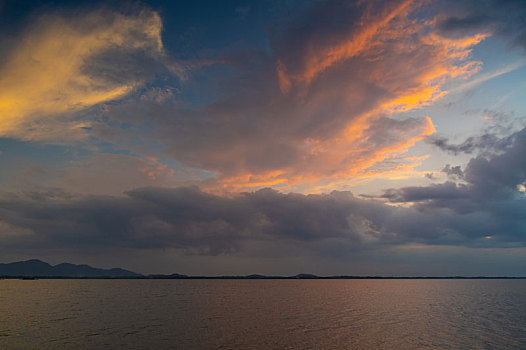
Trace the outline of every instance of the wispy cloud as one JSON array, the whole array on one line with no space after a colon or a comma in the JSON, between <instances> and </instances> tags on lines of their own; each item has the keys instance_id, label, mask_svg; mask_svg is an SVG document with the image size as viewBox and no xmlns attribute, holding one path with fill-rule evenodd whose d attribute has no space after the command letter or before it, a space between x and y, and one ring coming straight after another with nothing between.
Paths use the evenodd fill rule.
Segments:
<instances>
[{"instance_id":1,"label":"wispy cloud","mask_svg":"<svg viewBox=\"0 0 526 350\"><path fill-rule=\"evenodd\" d=\"M162 23L159 14L145 9L134 15L123 15L107 9L103 9L71 17L46 14L26 30L0 70L0 136L31 140L53 140L74 139L84 136L91 121L75 118L72 114L101 103L122 98L150 78L157 63L166 59L161 38ZM176 74L182 74L182 70L173 63L168 67Z\"/></svg>"},{"instance_id":2,"label":"wispy cloud","mask_svg":"<svg viewBox=\"0 0 526 350\"><path fill-rule=\"evenodd\" d=\"M451 88L449 91L450 94L453 94L465 91L465 90L473 88L485 82L509 73L521 68L526 65L526 60L522 60L493 71L480 74L477 75L472 79L458 86Z\"/></svg>"}]
</instances>

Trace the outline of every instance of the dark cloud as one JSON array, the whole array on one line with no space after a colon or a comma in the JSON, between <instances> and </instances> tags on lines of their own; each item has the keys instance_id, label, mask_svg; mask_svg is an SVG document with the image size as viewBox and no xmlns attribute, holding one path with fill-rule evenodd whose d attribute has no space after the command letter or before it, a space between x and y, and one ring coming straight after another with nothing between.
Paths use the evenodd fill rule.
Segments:
<instances>
[{"instance_id":1,"label":"dark cloud","mask_svg":"<svg viewBox=\"0 0 526 350\"><path fill-rule=\"evenodd\" d=\"M471 136L460 143L453 143L449 138L442 135L436 134L430 136L425 139L426 142L444 151L455 155L462 154L477 154L479 153L488 155L501 152L509 148L516 136L516 132L524 122L523 118L517 117L514 112L506 113L502 111L491 109L466 110L463 114L470 115L476 115L483 119L487 124L478 135Z\"/></svg>"},{"instance_id":2,"label":"dark cloud","mask_svg":"<svg viewBox=\"0 0 526 350\"><path fill-rule=\"evenodd\" d=\"M387 190L379 199L395 203L414 203L405 207L387 205L381 201L355 197L349 192L333 192L329 194L287 194L268 189L228 196L211 194L194 187L164 188L141 188L127 192L122 197L74 195L59 189L2 195L0 202L0 237L4 249L43 251L48 249L85 250L112 249L116 251L127 248L156 250L174 248L190 254L212 255L225 254L241 254L247 244L271 242L284 248L278 254L287 255L287 247L295 251L309 252L334 257L346 257L357 251L387 246L415 243L433 245L455 245L477 247L520 247L526 244L525 194L526 164L523 160L526 152L526 128L510 136L512 143L501 153L474 157L465 168L446 166L444 171L457 177L463 176L464 183L459 184L452 181L426 186Z\"/></svg>"},{"instance_id":3,"label":"dark cloud","mask_svg":"<svg viewBox=\"0 0 526 350\"><path fill-rule=\"evenodd\" d=\"M436 186L443 186L444 193L452 193L455 191L463 192L462 196L474 199L484 197L484 199L491 200L503 196L514 200L517 193L517 186L521 185L526 179L526 162L523 161L523 155L526 150L526 128L525 128L505 138L496 140L499 145L507 145L507 147L498 147L502 152L482 155L478 155L470 160L464 170L457 166L452 167L448 164L443 170L445 173L465 180L467 184L462 186L456 185L452 181L442 185L434 185L431 187L417 187L423 191L440 188ZM408 193L406 189L389 190L386 194L389 194L387 198L397 198L401 201L413 201L417 200L413 196L406 197L403 193ZM434 199L434 191L430 191L430 196L422 196L421 200L427 200Z\"/></svg>"},{"instance_id":4,"label":"dark cloud","mask_svg":"<svg viewBox=\"0 0 526 350\"><path fill-rule=\"evenodd\" d=\"M526 163L523 158L526 151L526 127L507 138L511 140L509 146L500 153L488 155L480 155L471 159L463 171L458 167L445 166L444 172L461 177L466 183L458 184L450 181L442 184L418 187L410 187L388 190L381 196L392 202L417 202L413 207L421 211L432 212L443 209L457 213L459 220L470 215L479 215L487 221L491 222L492 231L500 233L501 237L511 241L523 242L525 238L526 220L523 213L526 208L526 197L524 191L524 184L526 180Z\"/></svg>"},{"instance_id":5,"label":"dark cloud","mask_svg":"<svg viewBox=\"0 0 526 350\"><path fill-rule=\"evenodd\" d=\"M145 249L177 248L189 253L211 255L240 253L247 242L268 242L313 251L329 256L350 254L354 251L382 246L413 243L493 247L522 246L526 243L525 197L518 187L526 181L526 162L522 161L526 148L526 128L514 134L512 145L502 153L488 157L478 156L470 161L464 171L465 184L450 182L422 187L409 187L386 191L380 198L392 202L415 202L411 207L398 207L384 204L380 201L355 197L349 192L333 192L329 194L285 194L269 189L229 196L220 196L204 192L195 187L163 188L141 188L128 192L121 197L75 195L59 190L39 191L16 195L5 193L0 201L0 236L6 248L46 250L51 248L80 249L124 248ZM458 175L460 168L446 167L449 172Z\"/></svg>"},{"instance_id":6,"label":"dark cloud","mask_svg":"<svg viewBox=\"0 0 526 350\"><path fill-rule=\"evenodd\" d=\"M455 166L451 167L448 163L442 170L442 172L446 173L448 176L448 177L456 179L462 179L464 176L464 174L461 167L459 166Z\"/></svg>"},{"instance_id":7,"label":"dark cloud","mask_svg":"<svg viewBox=\"0 0 526 350\"><path fill-rule=\"evenodd\" d=\"M375 215L365 202L363 206L357 205L356 199L349 193L333 193L329 195L318 195L282 194L269 189L239 195L229 198L205 193L194 187L182 187L177 189L155 188L142 188L128 192L125 197L83 196L74 196L59 190L26 193L22 195L6 195L1 200L0 221L12 229L31 231L30 240L26 241L27 236L19 236L15 241L30 248L60 247L77 248L95 247L170 248L179 248L202 254L218 254L237 251L244 240L263 240L272 239L303 242L322 240L332 238L342 238L360 245L361 238L370 232L382 236L372 227L362 226L349 220L349 215L356 215L357 220L365 220L364 216Z\"/></svg>"},{"instance_id":8,"label":"dark cloud","mask_svg":"<svg viewBox=\"0 0 526 350\"><path fill-rule=\"evenodd\" d=\"M427 138L426 141L444 151L457 155L461 153L470 154L477 152L497 152L507 149L513 141L513 137L507 137L503 138L498 136L498 134L489 132L490 133L485 133L479 136L473 136L468 138L460 144L455 144L450 142L449 138L437 135L433 135Z\"/></svg>"},{"instance_id":9,"label":"dark cloud","mask_svg":"<svg viewBox=\"0 0 526 350\"><path fill-rule=\"evenodd\" d=\"M436 180L436 178L434 174L432 173L425 173L425 177L430 180Z\"/></svg>"},{"instance_id":10,"label":"dark cloud","mask_svg":"<svg viewBox=\"0 0 526 350\"><path fill-rule=\"evenodd\" d=\"M526 3L521 0L466 0L462 1L443 1L439 7L443 10L438 17L437 28L443 35L453 37L459 37L472 34L475 32L486 31L500 35L507 38L512 45L521 46L524 50L526 47Z\"/></svg>"},{"instance_id":11,"label":"dark cloud","mask_svg":"<svg viewBox=\"0 0 526 350\"><path fill-rule=\"evenodd\" d=\"M435 200L440 201L446 199L454 199L463 198L463 192L455 182L447 182L442 184L434 184L429 186L413 187L406 187L399 189L392 189L386 190L384 194L380 197L387 199L391 202L415 202Z\"/></svg>"},{"instance_id":12,"label":"dark cloud","mask_svg":"<svg viewBox=\"0 0 526 350\"><path fill-rule=\"evenodd\" d=\"M475 158L471 159L465 169L465 180L469 183L479 192L484 193L502 193L503 195L514 194L518 185L522 184L526 179L526 163L524 160L524 155L526 151L526 127L510 136L511 144L500 154L488 157L482 155Z\"/></svg>"},{"instance_id":13,"label":"dark cloud","mask_svg":"<svg viewBox=\"0 0 526 350\"><path fill-rule=\"evenodd\" d=\"M492 3L492 8L496 11L499 21L498 33L512 38L512 43L519 46L526 48L526 3L521 0L494 0Z\"/></svg>"},{"instance_id":14,"label":"dark cloud","mask_svg":"<svg viewBox=\"0 0 526 350\"><path fill-rule=\"evenodd\" d=\"M460 31L464 32L473 29L478 31L482 28L495 21L490 16L484 15L476 15L474 16L469 16L461 18L457 17L449 17L441 22L439 24L439 29L445 32L453 32Z\"/></svg>"},{"instance_id":15,"label":"dark cloud","mask_svg":"<svg viewBox=\"0 0 526 350\"><path fill-rule=\"evenodd\" d=\"M438 14L437 30L442 36L455 38L462 37L476 33L481 32L495 31L499 26L499 18L488 12L491 6L489 1L478 1L479 7L473 6L475 1L467 1L443 1L442 4L444 6Z\"/></svg>"},{"instance_id":16,"label":"dark cloud","mask_svg":"<svg viewBox=\"0 0 526 350\"><path fill-rule=\"evenodd\" d=\"M232 253L240 249L244 241L271 241L295 245L338 240L351 251L364 245L404 242L407 232L391 233L385 218L396 215L397 210L376 202L356 199L349 193L336 192L325 195L284 194L268 189L227 198L205 193L195 188L144 188L128 192L126 197L82 197L64 198L44 193L27 195L23 197L4 197L1 202L0 221L6 224L4 230L10 229L32 233L31 235L7 236L7 232L1 232L5 243L17 247L45 249L62 247L67 249L126 248L150 249L179 248L191 253L210 254Z\"/></svg>"}]
</instances>

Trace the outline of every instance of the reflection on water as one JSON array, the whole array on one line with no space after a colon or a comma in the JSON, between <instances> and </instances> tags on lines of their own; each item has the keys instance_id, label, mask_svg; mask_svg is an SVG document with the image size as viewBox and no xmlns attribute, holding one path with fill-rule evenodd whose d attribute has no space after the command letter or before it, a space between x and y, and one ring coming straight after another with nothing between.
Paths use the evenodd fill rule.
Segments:
<instances>
[{"instance_id":1,"label":"reflection on water","mask_svg":"<svg viewBox=\"0 0 526 350\"><path fill-rule=\"evenodd\" d=\"M93 349L98 348L155 349L526 349L526 280L38 280L32 281L0 280L0 349Z\"/></svg>"}]
</instances>

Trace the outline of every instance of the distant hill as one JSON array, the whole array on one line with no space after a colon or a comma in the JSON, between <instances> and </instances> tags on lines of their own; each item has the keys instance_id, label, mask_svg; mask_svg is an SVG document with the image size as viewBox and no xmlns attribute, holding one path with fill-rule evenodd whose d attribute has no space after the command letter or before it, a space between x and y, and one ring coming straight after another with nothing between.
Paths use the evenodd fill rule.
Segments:
<instances>
[{"instance_id":1,"label":"distant hill","mask_svg":"<svg viewBox=\"0 0 526 350\"><path fill-rule=\"evenodd\" d=\"M45 262L35 259L18 262L0 264L0 277L62 277L85 278L106 277L114 278L125 277L141 277L143 276L134 272L118 268L108 269L104 269L94 268L88 265L77 265L68 263L64 263L53 266Z\"/></svg>"},{"instance_id":2,"label":"distant hill","mask_svg":"<svg viewBox=\"0 0 526 350\"><path fill-rule=\"evenodd\" d=\"M137 278L160 279L526 279L526 277L484 276L441 276L435 277L427 276L415 276L411 277L395 276L319 276L311 274L299 274L292 276L269 276L256 274L241 276L191 276L175 273L167 275L161 274L142 275L128 270L118 268L106 269L94 268L88 265L78 265L67 263L63 263L53 266L45 262L35 259L30 260L10 263L0 263L0 278L78 278Z\"/></svg>"},{"instance_id":3,"label":"distant hill","mask_svg":"<svg viewBox=\"0 0 526 350\"><path fill-rule=\"evenodd\" d=\"M315 275L311 274L300 274L293 276L290 278L303 279L318 279L319 277Z\"/></svg>"},{"instance_id":4,"label":"distant hill","mask_svg":"<svg viewBox=\"0 0 526 350\"><path fill-rule=\"evenodd\" d=\"M184 279L189 278L189 276L175 273L170 275L158 274L148 275L148 278L157 279Z\"/></svg>"}]
</instances>

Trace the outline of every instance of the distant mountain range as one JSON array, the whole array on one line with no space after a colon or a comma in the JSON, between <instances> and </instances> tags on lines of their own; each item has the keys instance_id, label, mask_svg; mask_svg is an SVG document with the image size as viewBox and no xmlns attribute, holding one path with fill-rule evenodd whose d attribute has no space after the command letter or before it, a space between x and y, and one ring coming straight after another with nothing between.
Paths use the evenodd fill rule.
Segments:
<instances>
[{"instance_id":1,"label":"distant mountain range","mask_svg":"<svg viewBox=\"0 0 526 350\"><path fill-rule=\"evenodd\" d=\"M0 263L0 278L21 278L25 279L42 278L112 278L167 279L526 279L526 277L504 277L506 276L492 277L479 276L473 277L456 276L436 277L404 277L390 276L386 277L380 276L319 276L311 274L300 274L292 276L268 276L255 274L243 276L189 276L175 273L168 275L160 274L148 275L144 275L120 268L104 269L94 268L88 265L78 265L67 263L63 263L53 266L45 262L35 259L30 260L10 263Z\"/></svg>"},{"instance_id":2,"label":"distant mountain range","mask_svg":"<svg viewBox=\"0 0 526 350\"><path fill-rule=\"evenodd\" d=\"M68 263L64 263L53 266L45 262L35 259L31 260L0 264L0 276L5 277L57 277L80 278L95 278L99 277L116 278L142 277L142 275L134 272L118 268L108 269L104 269L94 268L88 265L77 265Z\"/></svg>"}]
</instances>

